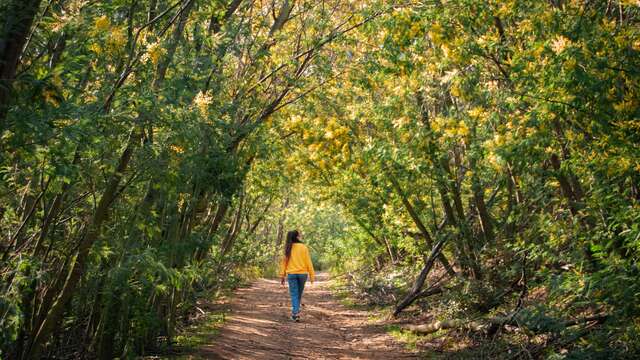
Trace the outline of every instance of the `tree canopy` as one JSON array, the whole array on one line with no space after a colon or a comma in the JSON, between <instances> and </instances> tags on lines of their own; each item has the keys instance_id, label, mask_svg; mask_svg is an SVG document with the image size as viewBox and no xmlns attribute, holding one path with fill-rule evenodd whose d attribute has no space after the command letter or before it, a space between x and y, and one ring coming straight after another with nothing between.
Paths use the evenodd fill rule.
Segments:
<instances>
[{"instance_id":1,"label":"tree canopy","mask_svg":"<svg viewBox=\"0 0 640 360\"><path fill-rule=\"evenodd\" d=\"M430 311L451 326L484 334L478 345L497 336L537 358L633 357L639 355L640 283L640 2L633 0L588 1L360 0L347 1L265 0L2 0L0 7L0 254L0 357L21 359L94 357L107 359L157 353L174 344L177 332L199 297L232 287L248 277L273 275L287 229L298 228L305 234L317 266L345 276L353 294L408 318ZM483 319L481 325L461 325L458 319ZM414 327L423 333L444 328ZM507 327L522 329L514 336Z\"/></svg>"}]
</instances>

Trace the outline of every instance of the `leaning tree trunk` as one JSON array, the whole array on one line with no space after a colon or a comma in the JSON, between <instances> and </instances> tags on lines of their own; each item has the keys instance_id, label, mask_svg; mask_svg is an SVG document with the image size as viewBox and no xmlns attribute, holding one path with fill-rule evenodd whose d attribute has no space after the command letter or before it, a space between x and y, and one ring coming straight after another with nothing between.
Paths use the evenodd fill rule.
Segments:
<instances>
[{"instance_id":1,"label":"leaning tree trunk","mask_svg":"<svg viewBox=\"0 0 640 360\"><path fill-rule=\"evenodd\" d=\"M61 291L61 292L40 326L35 332L30 348L26 354L26 358L39 359L46 342L56 325L60 323L66 307L84 273L87 263L89 252L93 244L99 237L102 225L109 215L109 211L114 201L118 194L118 188L123 175L127 168L131 159L133 151L140 136L138 130L132 130L127 145L120 158L115 172L111 177L107 186L101 198L90 225L88 229L80 240L76 254L75 261Z\"/></svg>"},{"instance_id":2,"label":"leaning tree trunk","mask_svg":"<svg viewBox=\"0 0 640 360\"><path fill-rule=\"evenodd\" d=\"M409 292L401 302L395 308L393 315L396 316L417 299L424 294L421 290L425 282L428 275L433 267L435 260L441 253L447 238L443 237L433 247L429 257L428 257L422 270L415 281L413 286Z\"/></svg>"},{"instance_id":3,"label":"leaning tree trunk","mask_svg":"<svg viewBox=\"0 0 640 360\"><path fill-rule=\"evenodd\" d=\"M405 208L414 222L414 223L419 230L422 236L430 246L434 244L434 242L429 232L412 205L411 204L406 194L400 186L400 185L393 175L389 173L389 178L392 184L394 189L400 198ZM455 272L453 268L450 264L448 260L442 252L438 251L435 255L443 266L449 275L455 276Z\"/></svg>"},{"instance_id":4,"label":"leaning tree trunk","mask_svg":"<svg viewBox=\"0 0 640 360\"><path fill-rule=\"evenodd\" d=\"M167 55L163 57L157 67L155 77L152 85L153 89L159 89L165 78L168 69L173 59L178 46L183 36L184 29L191 11L195 2L193 1L189 1L181 12L179 21L171 37L167 46Z\"/></svg>"}]
</instances>

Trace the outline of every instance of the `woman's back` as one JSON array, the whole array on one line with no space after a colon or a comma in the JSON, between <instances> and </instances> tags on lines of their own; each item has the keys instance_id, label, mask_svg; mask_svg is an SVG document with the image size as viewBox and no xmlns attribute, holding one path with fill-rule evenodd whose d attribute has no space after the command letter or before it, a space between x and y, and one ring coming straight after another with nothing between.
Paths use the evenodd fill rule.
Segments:
<instances>
[{"instance_id":1,"label":"woman's back","mask_svg":"<svg viewBox=\"0 0 640 360\"><path fill-rule=\"evenodd\" d=\"M315 276L313 266L310 257L308 248L304 244L300 243L292 243L291 254L288 259L284 259L282 263L286 263L286 269L281 273L292 274L303 274L308 273L310 276L310 280L313 281Z\"/></svg>"}]
</instances>

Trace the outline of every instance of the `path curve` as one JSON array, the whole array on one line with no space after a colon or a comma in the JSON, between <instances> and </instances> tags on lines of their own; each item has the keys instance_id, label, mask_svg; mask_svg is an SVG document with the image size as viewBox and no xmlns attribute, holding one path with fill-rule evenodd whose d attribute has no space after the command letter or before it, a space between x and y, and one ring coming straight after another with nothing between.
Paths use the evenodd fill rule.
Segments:
<instances>
[{"instance_id":1,"label":"path curve","mask_svg":"<svg viewBox=\"0 0 640 360\"><path fill-rule=\"evenodd\" d=\"M392 359L417 359L417 355L406 350L384 331L384 326L371 323L368 319L368 312L348 308L340 304L332 295L329 289L329 278L327 274L321 273L312 287L308 282L303 296L302 321L298 323L291 322L288 318L290 309L287 289L281 287L278 280L260 279L247 288L238 289L231 303L231 311L220 333L213 339L214 343L201 348L197 355L210 359Z\"/></svg>"}]
</instances>

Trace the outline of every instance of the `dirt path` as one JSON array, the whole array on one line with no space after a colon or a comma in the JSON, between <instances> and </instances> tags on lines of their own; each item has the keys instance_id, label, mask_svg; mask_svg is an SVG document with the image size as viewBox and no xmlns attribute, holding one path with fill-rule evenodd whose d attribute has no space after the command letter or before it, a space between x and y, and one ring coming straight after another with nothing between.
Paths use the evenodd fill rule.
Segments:
<instances>
[{"instance_id":1,"label":"dirt path","mask_svg":"<svg viewBox=\"0 0 640 360\"><path fill-rule=\"evenodd\" d=\"M383 325L370 324L367 311L349 309L342 305L333 297L328 288L329 280L327 274L319 274L315 285L306 287L303 297L302 321L296 324L288 319L290 309L287 289L280 287L279 281L263 279L257 281L250 287L238 290L231 304L231 312L219 335L214 338L215 343L201 348L197 355L210 359L388 359L414 359L418 356L407 351L384 331Z\"/></svg>"}]
</instances>

